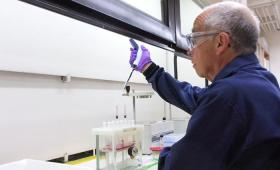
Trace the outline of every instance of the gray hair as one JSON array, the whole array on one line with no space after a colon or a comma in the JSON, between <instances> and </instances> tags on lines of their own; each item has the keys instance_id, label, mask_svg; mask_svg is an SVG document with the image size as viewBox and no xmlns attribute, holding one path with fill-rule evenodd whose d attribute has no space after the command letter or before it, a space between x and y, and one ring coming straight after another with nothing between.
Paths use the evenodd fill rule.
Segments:
<instances>
[{"instance_id":1,"label":"gray hair","mask_svg":"<svg viewBox=\"0 0 280 170\"><path fill-rule=\"evenodd\" d=\"M233 49L237 52L243 54L253 53L256 51L258 38L260 31L259 21L255 14L246 6L236 2L224 1L226 2L217 3L209 6L204 9L204 11L209 10L210 13L206 17L204 21L205 26L207 30L210 29L220 30L229 33L231 38L231 44Z\"/></svg>"}]
</instances>

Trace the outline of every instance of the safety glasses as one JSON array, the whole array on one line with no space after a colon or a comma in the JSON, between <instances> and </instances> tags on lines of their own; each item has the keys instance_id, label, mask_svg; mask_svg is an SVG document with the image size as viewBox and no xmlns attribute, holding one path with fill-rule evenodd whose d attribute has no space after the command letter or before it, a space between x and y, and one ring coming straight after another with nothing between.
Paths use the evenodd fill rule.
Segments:
<instances>
[{"instance_id":1,"label":"safety glasses","mask_svg":"<svg viewBox=\"0 0 280 170\"><path fill-rule=\"evenodd\" d=\"M214 35L216 35L220 33L220 31L206 31L204 32L196 32L189 34L186 35L187 46L188 46L189 51L191 51L195 48L200 45L207 40L208 40L208 38Z\"/></svg>"}]
</instances>

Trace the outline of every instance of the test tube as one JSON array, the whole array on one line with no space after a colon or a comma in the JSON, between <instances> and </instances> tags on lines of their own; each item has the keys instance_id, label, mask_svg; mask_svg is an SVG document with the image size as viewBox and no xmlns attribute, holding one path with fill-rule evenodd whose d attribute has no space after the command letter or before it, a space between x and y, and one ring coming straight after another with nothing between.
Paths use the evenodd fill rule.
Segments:
<instances>
[{"instance_id":1,"label":"test tube","mask_svg":"<svg viewBox=\"0 0 280 170\"><path fill-rule=\"evenodd\" d=\"M117 120L119 118L118 113L118 106L116 106L116 110L115 117Z\"/></svg>"},{"instance_id":2,"label":"test tube","mask_svg":"<svg viewBox=\"0 0 280 170\"><path fill-rule=\"evenodd\" d=\"M124 122L124 126L128 126L127 116L126 111L126 105L124 103L124 115L123 116L124 120L123 124Z\"/></svg>"},{"instance_id":3,"label":"test tube","mask_svg":"<svg viewBox=\"0 0 280 170\"><path fill-rule=\"evenodd\" d=\"M163 145L163 135L161 133L159 140L159 146L162 147L163 147L164 143Z\"/></svg>"},{"instance_id":4,"label":"test tube","mask_svg":"<svg viewBox=\"0 0 280 170\"><path fill-rule=\"evenodd\" d=\"M127 117L126 110L126 105L124 105L124 119L128 118Z\"/></svg>"}]
</instances>

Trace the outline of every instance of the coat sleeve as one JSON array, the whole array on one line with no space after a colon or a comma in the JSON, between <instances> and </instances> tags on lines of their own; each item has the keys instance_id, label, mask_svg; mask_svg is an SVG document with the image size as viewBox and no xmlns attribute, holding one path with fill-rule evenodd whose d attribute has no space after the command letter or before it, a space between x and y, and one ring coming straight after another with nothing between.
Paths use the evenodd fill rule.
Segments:
<instances>
[{"instance_id":1,"label":"coat sleeve","mask_svg":"<svg viewBox=\"0 0 280 170\"><path fill-rule=\"evenodd\" d=\"M194 87L190 84L186 82L180 82L178 81L169 74L165 72L163 68L161 68L153 63L152 64L144 73L145 76L149 83L151 83L154 90L166 101L174 105L191 114L196 107L197 105L197 100L199 93L204 90L198 87Z\"/></svg>"},{"instance_id":2,"label":"coat sleeve","mask_svg":"<svg viewBox=\"0 0 280 170\"><path fill-rule=\"evenodd\" d=\"M219 96L211 95L213 96L204 97L190 119L186 135L169 149L164 151L160 156L160 163L159 170L173 170L177 169L192 170L221 170L228 169L227 165L228 165L236 159L242 147L242 144L245 139L245 134L244 129L246 129L244 123L245 122L237 111L223 98Z\"/></svg>"}]
</instances>

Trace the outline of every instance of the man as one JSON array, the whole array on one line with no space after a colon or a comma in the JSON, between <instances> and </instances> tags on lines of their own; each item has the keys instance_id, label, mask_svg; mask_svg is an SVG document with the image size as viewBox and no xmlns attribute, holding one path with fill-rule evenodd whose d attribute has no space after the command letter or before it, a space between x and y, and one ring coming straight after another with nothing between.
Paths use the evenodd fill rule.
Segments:
<instances>
[{"instance_id":1,"label":"man","mask_svg":"<svg viewBox=\"0 0 280 170\"><path fill-rule=\"evenodd\" d=\"M185 136L170 148L166 148L160 153L159 169L165 170L280 170L280 96L279 87L276 78L269 72L260 66L255 54L259 31L259 22L253 13L245 6L232 2L222 2L207 7L196 19L193 25L193 33L187 36L187 40L190 44L190 50L193 66L199 76L207 79L213 83L207 88L192 87L190 83L177 81L161 68L151 61L149 52L143 45L141 59L136 69L144 74L146 78L153 88L164 100L184 110L192 115ZM130 65L135 60L137 49L131 49Z\"/></svg>"}]
</instances>

